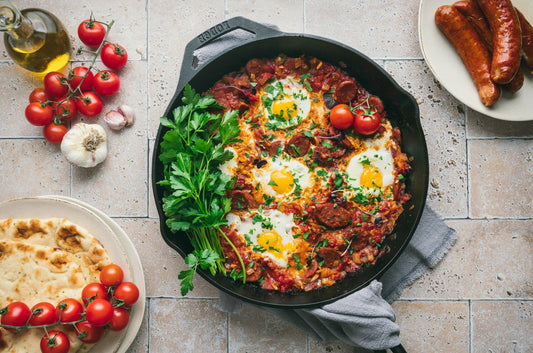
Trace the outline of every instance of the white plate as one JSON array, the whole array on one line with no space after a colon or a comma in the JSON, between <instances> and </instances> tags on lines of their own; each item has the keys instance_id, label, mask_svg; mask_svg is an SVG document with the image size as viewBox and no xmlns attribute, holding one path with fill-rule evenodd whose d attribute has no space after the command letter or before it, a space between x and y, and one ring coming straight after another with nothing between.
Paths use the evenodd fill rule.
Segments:
<instances>
[{"instance_id":1,"label":"white plate","mask_svg":"<svg viewBox=\"0 0 533 353\"><path fill-rule=\"evenodd\" d=\"M439 81L454 97L472 109L497 119L513 121L526 121L533 120L533 75L526 69L524 86L516 93L512 94L503 90L500 99L491 107L485 107L481 102L474 84L469 74L456 51L436 25L434 19L434 15L438 7L442 5L452 5L455 0L421 0L419 10L418 26L420 45L423 54L428 66ZM513 0L513 4L523 13L530 23L533 23L533 0Z\"/></svg>"},{"instance_id":2,"label":"white plate","mask_svg":"<svg viewBox=\"0 0 533 353\"><path fill-rule=\"evenodd\" d=\"M52 197L23 198L11 200L0 203L0 219L11 218L44 218L59 217L64 218L86 229L101 242L106 249L112 261L122 267L127 280L135 283L139 289L139 300L132 307L129 325L125 330L117 332L108 332L105 337L94 346L90 352L107 353L124 353L132 343L141 325L145 309L145 282L140 259L131 241L120 227L103 213L93 207L73 199L62 197L50 196Z\"/></svg>"}]
</instances>

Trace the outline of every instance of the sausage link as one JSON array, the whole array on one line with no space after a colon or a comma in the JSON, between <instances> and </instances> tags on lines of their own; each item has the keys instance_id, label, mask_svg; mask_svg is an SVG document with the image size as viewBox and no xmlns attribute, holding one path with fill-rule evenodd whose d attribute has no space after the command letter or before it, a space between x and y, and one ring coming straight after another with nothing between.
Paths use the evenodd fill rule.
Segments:
<instances>
[{"instance_id":1,"label":"sausage link","mask_svg":"<svg viewBox=\"0 0 533 353\"><path fill-rule=\"evenodd\" d=\"M515 8L518 16L522 32L522 53L524 57L527 67L533 71L533 25L530 24L525 17L519 10Z\"/></svg>"},{"instance_id":2,"label":"sausage link","mask_svg":"<svg viewBox=\"0 0 533 353\"><path fill-rule=\"evenodd\" d=\"M488 23L483 13L475 1L462 0L454 3L453 7L457 9L468 21L474 28L480 36L489 51L491 55L493 51L492 34ZM502 86L503 88L512 93L516 93L523 86L524 80L524 74L519 68L515 75L509 83Z\"/></svg>"},{"instance_id":3,"label":"sausage link","mask_svg":"<svg viewBox=\"0 0 533 353\"><path fill-rule=\"evenodd\" d=\"M493 51L491 67L491 78L495 83L502 84L506 84L510 82L520 68L521 52L521 42L522 42L520 25L517 14L510 0L476 0L479 6L483 12L490 26L493 37Z\"/></svg>"},{"instance_id":4,"label":"sausage link","mask_svg":"<svg viewBox=\"0 0 533 353\"><path fill-rule=\"evenodd\" d=\"M435 21L437 25L449 40L460 56L474 82L481 100L485 106L490 106L496 102L500 96L500 89L495 83L491 81L490 72L491 62L488 50L475 30L461 13L451 6L445 5L438 8L435 14Z\"/></svg>"}]
</instances>

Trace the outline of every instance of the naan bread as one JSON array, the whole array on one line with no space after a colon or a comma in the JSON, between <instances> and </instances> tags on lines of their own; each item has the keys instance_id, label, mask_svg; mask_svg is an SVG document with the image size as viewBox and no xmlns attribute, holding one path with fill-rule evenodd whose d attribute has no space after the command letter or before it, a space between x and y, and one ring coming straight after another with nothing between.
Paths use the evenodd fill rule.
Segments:
<instances>
[{"instance_id":1,"label":"naan bread","mask_svg":"<svg viewBox=\"0 0 533 353\"><path fill-rule=\"evenodd\" d=\"M53 218L45 220L31 219L9 219L0 221L0 288L0 309L15 301L22 301L30 307L42 301L47 301L55 305L61 300L67 298L74 298L81 301L81 291L86 284L99 281L100 270L111 262L105 249L88 231L64 219ZM0 353L40 352L39 344L44 332L41 328L12 333L5 330L0 345ZM85 351L90 347L78 340L72 330L62 327L61 330L68 334L71 345L69 353Z\"/></svg>"}]
</instances>

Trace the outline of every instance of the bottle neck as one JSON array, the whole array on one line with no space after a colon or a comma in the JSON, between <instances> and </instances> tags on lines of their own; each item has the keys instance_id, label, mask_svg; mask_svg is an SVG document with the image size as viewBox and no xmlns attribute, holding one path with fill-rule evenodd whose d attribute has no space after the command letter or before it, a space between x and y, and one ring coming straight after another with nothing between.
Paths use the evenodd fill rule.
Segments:
<instances>
[{"instance_id":1,"label":"bottle neck","mask_svg":"<svg viewBox=\"0 0 533 353\"><path fill-rule=\"evenodd\" d=\"M12 37L16 40L24 40L30 37L33 33L33 27L31 21L23 15L13 3L9 0L0 0L0 31L6 32Z\"/></svg>"}]
</instances>

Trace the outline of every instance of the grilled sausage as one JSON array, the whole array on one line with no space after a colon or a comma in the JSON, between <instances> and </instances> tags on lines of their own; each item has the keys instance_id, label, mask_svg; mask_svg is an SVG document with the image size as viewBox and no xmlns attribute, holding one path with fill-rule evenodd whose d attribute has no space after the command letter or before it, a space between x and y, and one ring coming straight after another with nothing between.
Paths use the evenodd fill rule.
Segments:
<instances>
[{"instance_id":1,"label":"grilled sausage","mask_svg":"<svg viewBox=\"0 0 533 353\"><path fill-rule=\"evenodd\" d=\"M352 214L347 210L343 208L332 203L326 203L316 206L315 219L321 224L330 228L340 228L344 227L349 224L352 218Z\"/></svg>"},{"instance_id":2,"label":"grilled sausage","mask_svg":"<svg viewBox=\"0 0 533 353\"><path fill-rule=\"evenodd\" d=\"M490 53L492 54L493 50L492 35L489 25L483 13L475 1L463 0L454 3L453 7L457 9L469 22L474 28L480 36ZM519 68L512 80L507 84L503 85L503 88L512 93L516 93L523 85L524 81L524 74Z\"/></svg>"},{"instance_id":3,"label":"grilled sausage","mask_svg":"<svg viewBox=\"0 0 533 353\"><path fill-rule=\"evenodd\" d=\"M352 80L345 80L340 83L335 89L334 94L335 101L338 103L346 104L352 101L356 97L357 91L357 84Z\"/></svg>"},{"instance_id":4,"label":"grilled sausage","mask_svg":"<svg viewBox=\"0 0 533 353\"><path fill-rule=\"evenodd\" d=\"M290 155L294 157L298 157L306 155L308 153L311 143L310 138L299 132L291 138L288 142L285 148L286 152Z\"/></svg>"},{"instance_id":5,"label":"grilled sausage","mask_svg":"<svg viewBox=\"0 0 533 353\"><path fill-rule=\"evenodd\" d=\"M502 84L506 84L510 82L520 67L521 51L521 42L522 42L520 25L517 14L510 0L476 0L479 6L483 12L490 26L493 38L493 48L491 68L491 78L495 83Z\"/></svg>"},{"instance_id":6,"label":"grilled sausage","mask_svg":"<svg viewBox=\"0 0 533 353\"><path fill-rule=\"evenodd\" d=\"M490 70L491 66L490 55L487 48L483 43L479 35L466 19L458 10L451 6L446 5L438 8L435 14L435 21L437 25L449 40L460 56L474 82L481 100L485 106L491 106L500 98L500 89L491 79Z\"/></svg>"},{"instance_id":7,"label":"grilled sausage","mask_svg":"<svg viewBox=\"0 0 533 353\"><path fill-rule=\"evenodd\" d=\"M524 57L527 67L533 71L533 27L519 10L515 8L518 16L522 32L522 53Z\"/></svg>"}]
</instances>

